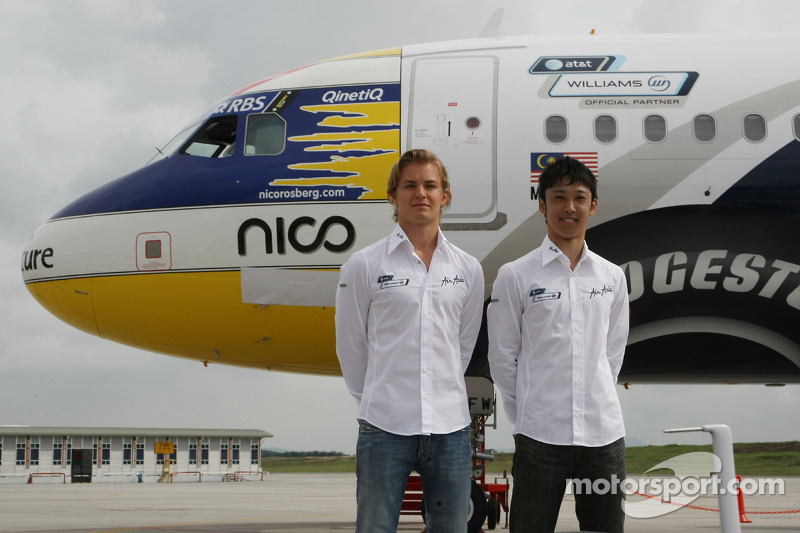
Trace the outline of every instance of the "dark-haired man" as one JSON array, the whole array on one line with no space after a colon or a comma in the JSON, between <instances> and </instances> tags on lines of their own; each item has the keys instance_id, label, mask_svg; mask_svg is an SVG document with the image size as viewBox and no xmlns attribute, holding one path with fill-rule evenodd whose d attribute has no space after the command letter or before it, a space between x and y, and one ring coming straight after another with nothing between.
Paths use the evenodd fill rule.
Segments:
<instances>
[{"instance_id":1,"label":"dark-haired man","mask_svg":"<svg viewBox=\"0 0 800 533\"><path fill-rule=\"evenodd\" d=\"M514 486L510 514L511 533L554 532L567 481L577 478L575 501L581 531L622 532L624 521L621 484L625 476L625 454L623 418L615 386L628 336L628 298L626 281L622 269L590 251L584 240L589 218L597 211L596 178L588 168L577 160L566 156L549 165L541 174L539 208L547 224L547 236L540 247L499 269L488 310L489 360L493 380L501 392L507 416L515 426Z\"/></svg>"}]
</instances>

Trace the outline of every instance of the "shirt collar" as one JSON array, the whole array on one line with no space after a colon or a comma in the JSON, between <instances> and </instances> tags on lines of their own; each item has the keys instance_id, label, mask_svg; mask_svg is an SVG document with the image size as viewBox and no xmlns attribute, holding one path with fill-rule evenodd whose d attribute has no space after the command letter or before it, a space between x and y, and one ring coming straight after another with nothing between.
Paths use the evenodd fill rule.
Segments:
<instances>
[{"instance_id":1,"label":"shirt collar","mask_svg":"<svg viewBox=\"0 0 800 533\"><path fill-rule=\"evenodd\" d=\"M555 245L550 238L546 235L542 244L542 266L546 265L555 260L560 256L563 256L568 262L568 259L558 246ZM584 240L584 245L582 250L581 257L578 262L579 264L586 260L594 260L594 254L588 249L588 245Z\"/></svg>"},{"instance_id":2,"label":"shirt collar","mask_svg":"<svg viewBox=\"0 0 800 533\"><path fill-rule=\"evenodd\" d=\"M390 237L389 244L389 248L388 252L391 253L398 247L402 245L408 247L413 253L413 246L402 227L397 223ZM440 253L446 253L446 246L447 240L440 228L438 228L437 249Z\"/></svg>"}]
</instances>

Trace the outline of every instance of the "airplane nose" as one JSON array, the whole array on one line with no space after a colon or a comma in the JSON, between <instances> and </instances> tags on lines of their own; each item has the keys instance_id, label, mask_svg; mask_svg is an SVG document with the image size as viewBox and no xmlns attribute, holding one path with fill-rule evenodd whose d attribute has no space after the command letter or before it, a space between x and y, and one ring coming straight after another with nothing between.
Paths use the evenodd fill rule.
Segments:
<instances>
[{"instance_id":1,"label":"airplane nose","mask_svg":"<svg viewBox=\"0 0 800 533\"><path fill-rule=\"evenodd\" d=\"M92 297L92 278L88 275L91 263L90 232L83 226L88 222L82 218L73 220L52 220L42 225L34 234L22 253L21 264L22 277L29 291L39 303L51 313L68 324L83 331L99 336Z\"/></svg>"}]
</instances>

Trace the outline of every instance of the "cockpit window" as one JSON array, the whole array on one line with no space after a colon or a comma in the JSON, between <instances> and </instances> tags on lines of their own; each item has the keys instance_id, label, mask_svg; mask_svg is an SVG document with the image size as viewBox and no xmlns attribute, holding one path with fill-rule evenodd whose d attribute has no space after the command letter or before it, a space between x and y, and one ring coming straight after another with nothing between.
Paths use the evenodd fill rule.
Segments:
<instances>
[{"instance_id":1,"label":"cockpit window","mask_svg":"<svg viewBox=\"0 0 800 533\"><path fill-rule=\"evenodd\" d=\"M231 155L233 150L236 135L237 119L236 115L228 115L211 118L195 133L181 151L182 154L211 158L217 158Z\"/></svg>"},{"instance_id":2,"label":"cockpit window","mask_svg":"<svg viewBox=\"0 0 800 533\"><path fill-rule=\"evenodd\" d=\"M262 113L258 114L251 114L247 118L245 149L245 155L273 155L281 153L284 149L286 130L286 123L280 116L274 113Z\"/></svg>"},{"instance_id":3,"label":"cockpit window","mask_svg":"<svg viewBox=\"0 0 800 533\"><path fill-rule=\"evenodd\" d=\"M156 148L157 152L149 162L148 160L148 165L170 157L180 148L193 132L197 126L196 122L186 127L174 137L161 149Z\"/></svg>"}]
</instances>

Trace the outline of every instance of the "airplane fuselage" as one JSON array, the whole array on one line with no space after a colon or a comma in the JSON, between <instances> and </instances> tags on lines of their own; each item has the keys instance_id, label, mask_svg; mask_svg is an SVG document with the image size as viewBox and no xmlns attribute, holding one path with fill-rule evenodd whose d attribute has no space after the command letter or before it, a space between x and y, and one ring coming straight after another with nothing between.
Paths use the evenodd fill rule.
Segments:
<instances>
[{"instance_id":1,"label":"airplane fuselage","mask_svg":"<svg viewBox=\"0 0 800 533\"><path fill-rule=\"evenodd\" d=\"M340 373L334 346L333 299L339 266L355 251L387 235L393 226L385 190L389 170L403 149L424 147L437 153L449 168L454 200L441 225L450 240L482 261L489 293L498 267L539 246L547 230L538 208L538 175L549 160L567 154L585 161L598 175L599 206L586 237L589 248L626 269L631 306L631 335L620 380L644 382L800 382L800 71L800 59L774 52L800 44L796 36L602 36L513 38L416 45L322 62L258 82L220 101L180 134L149 165L94 190L63 209L38 229L23 253L21 267L26 286L42 305L70 325L103 338L153 351L210 362L277 370L326 374ZM487 374L484 333L473 359L471 374Z\"/></svg>"}]
</instances>

